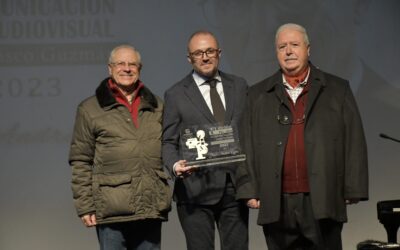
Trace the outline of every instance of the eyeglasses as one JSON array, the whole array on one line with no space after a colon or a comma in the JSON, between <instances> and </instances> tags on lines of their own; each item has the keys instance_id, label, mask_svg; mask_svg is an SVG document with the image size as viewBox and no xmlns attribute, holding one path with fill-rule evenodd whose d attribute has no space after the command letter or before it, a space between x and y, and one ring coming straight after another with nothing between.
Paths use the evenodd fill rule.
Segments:
<instances>
[{"instance_id":1,"label":"eyeglasses","mask_svg":"<svg viewBox=\"0 0 400 250\"><path fill-rule=\"evenodd\" d=\"M297 125L301 124L305 122L305 114L304 114L300 117L298 117L294 119L288 114L289 115L283 114L281 114L280 109L280 108L283 104L282 102L281 105L278 107L277 112L276 118L279 123L283 125Z\"/></svg>"},{"instance_id":2,"label":"eyeglasses","mask_svg":"<svg viewBox=\"0 0 400 250\"><path fill-rule=\"evenodd\" d=\"M276 118L280 124L285 125L298 125L304 123L305 119L305 115L304 115L300 118L296 118L295 120L291 120L291 118L289 116L285 115L282 116L278 114L277 113Z\"/></svg>"},{"instance_id":3,"label":"eyeglasses","mask_svg":"<svg viewBox=\"0 0 400 250\"><path fill-rule=\"evenodd\" d=\"M117 68L121 69L126 67L126 66L130 69L136 69L140 68L140 64L139 63L131 62L113 62L109 64Z\"/></svg>"},{"instance_id":4,"label":"eyeglasses","mask_svg":"<svg viewBox=\"0 0 400 250\"><path fill-rule=\"evenodd\" d=\"M211 58L215 58L221 51L220 49L216 49L210 48L205 51L199 50L197 50L193 52L189 53L190 56L195 59L199 59L203 58L204 54L208 57Z\"/></svg>"}]
</instances>

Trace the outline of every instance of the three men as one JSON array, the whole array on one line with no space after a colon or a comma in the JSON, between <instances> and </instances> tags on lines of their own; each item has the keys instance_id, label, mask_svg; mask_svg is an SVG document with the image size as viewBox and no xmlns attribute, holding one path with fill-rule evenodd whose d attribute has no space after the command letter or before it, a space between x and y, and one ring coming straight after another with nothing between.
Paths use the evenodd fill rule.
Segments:
<instances>
[{"instance_id":1,"label":"three men","mask_svg":"<svg viewBox=\"0 0 400 250\"><path fill-rule=\"evenodd\" d=\"M349 85L348 81L321 71L309 62L310 46L307 34L304 28L296 24L284 24L277 30L275 44L280 70L272 76L251 87L249 91L244 130L244 136L247 159L247 168L243 167L238 172L239 191L237 197L241 199L248 199L248 207L259 208L258 224L262 225L269 249L342 249L341 234L343 223L347 221L346 205L368 199L368 176L366 143L358 109Z\"/></svg>"},{"instance_id":2,"label":"three men","mask_svg":"<svg viewBox=\"0 0 400 250\"><path fill-rule=\"evenodd\" d=\"M70 156L73 175L72 181L76 208L86 226L96 226L101 249L139 249L149 247L160 248L161 220L166 220L169 209L169 191L165 175L161 169L160 144L162 118L162 155L164 163L175 182L174 197L180 222L186 237L187 249L214 249L215 224L219 231L222 249L248 249L248 208L238 200L246 200L249 208L259 208L258 224L262 225L269 249L342 249L341 234L343 223L347 221L346 206L368 198L367 150L360 116L348 81L319 70L309 62L310 46L306 30L298 24L284 24L277 30L275 44L280 71L250 88L245 113L247 85L244 79L222 72L218 68L221 51L213 34L207 31L196 32L190 38L188 44L188 60L194 70L166 91L164 114L161 101L148 90L139 79L141 66L139 53L130 46L119 46L111 52L109 64L110 78L105 79L97 89L96 95L79 104ZM237 170L234 164L230 165L206 167L189 166L182 156L181 131L191 126L207 124L226 124L239 125L248 161Z\"/></svg>"},{"instance_id":3,"label":"three men","mask_svg":"<svg viewBox=\"0 0 400 250\"><path fill-rule=\"evenodd\" d=\"M97 89L95 95L85 100L78 106L73 136L70 151L69 162L72 168L72 187L75 206L78 214L87 227L96 226L100 249L105 250L150 249L159 249L161 240L161 222L167 220L167 215L170 209L170 190L167 182L168 176L163 170L161 156L161 143L163 102L147 88L139 78L142 65L139 52L134 48L128 45L122 45L113 49L110 54L108 68L110 76L102 81Z\"/></svg>"},{"instance_id":4,"label":"three men","mask_svg":"<svg viewBox=\"0 0 400 250\"><path fill-rule=\"evenodd\" d=\"M163 120L163 143L162 152L164 164L175 179L174 197L177 204L177 210L180 222L186 237L187 249L214 249L215 223L219 231L222 249L248 249L248 209L244 204L235 200L235 186L234 177L236 169L234 165L228 166L215 166L200 168L193 166L188 166L182 156L182 147L179 142L181 130L194 125L211 124L239 124L245 104L247 85L244 79L222 72L218 68L221 51L213 34L207 31L198 31L191 36L188 43L188 61L193 66L193 71L165 92L165 106Z\"/></svg>"}]
</instances>

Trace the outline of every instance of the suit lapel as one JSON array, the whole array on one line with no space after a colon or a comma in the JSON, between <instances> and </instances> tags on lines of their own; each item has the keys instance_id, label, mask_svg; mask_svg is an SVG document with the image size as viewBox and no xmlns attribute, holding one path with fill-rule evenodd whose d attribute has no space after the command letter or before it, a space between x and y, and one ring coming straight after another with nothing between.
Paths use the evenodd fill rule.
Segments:
<instances>
[{"instance_id":1,"label":"suit lapel","mask_svg":"<svg viewBox=\"0 0 400 250\"><path fill-rule=\"evenodd\" d=\"M323 78L322 74L312 65L309 66L311 67L310 78L309 83L310 85L307 102L305 113L306 121L307 122L309 115L321 90L324 85Z\"/></svg>"},{"instance_id":2,"label":"suit lapel","mask_svg":"<svg viewBox=\"0 0 400 250\"><path fill-rule=\"evenodd\" d=\"M201 113L202 113L205 118L211 123L216 123L215 119L203 97L198 87L194 81L192 76L191 74L186 77L186 80L184 85L185 87L184 92L188 99L197 110Z\"/></svg>"},{"instance_id":3,"label":"suit lapel","mask_svg":"<svg viewBox=\"0 0 400 250\"><path fill-rule=\"evenodd\" d=\"M225 121L229 122L232 120L234 111L235 109L234 90L234 85L233 81L228 78L224 77L222 73L221 72L221 77L223 88L225 100L225 110L226 108L225 117Z\"/></svg>"},{"instance_id":4,"label":"suit lapel","mask_svg":"<svg viewBox=\"0 0 400 250\"><path fill-rule=\"evenodd\" d=\"M290 107L289 100L285 92L286 91L282 81L282 75L281 71L279 71L275 73L272 79L270 86L267 87L267 91L269 91L273 89L275 89L275 94L280 104L281 105L282 105L288 110L286 111L290 111ZM277 108L280 109L281 107Z\"/></svg>"}]
</instances>

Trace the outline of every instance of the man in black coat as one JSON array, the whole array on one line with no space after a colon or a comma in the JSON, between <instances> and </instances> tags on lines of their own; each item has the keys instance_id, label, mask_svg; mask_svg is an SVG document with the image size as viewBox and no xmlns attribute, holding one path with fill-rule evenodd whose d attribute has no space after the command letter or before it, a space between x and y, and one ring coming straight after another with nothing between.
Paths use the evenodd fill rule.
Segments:
<instances>
[{"instance_id":1,"label":"man in black coat","mask_svg":"<svg viewBox=\"0 0 400 250\"><path fill-rule=\"evenodd\" d=\"M347 221L346 206L368 198L368 176L366 143L358 109L348 81L319 70L309 62L310 46L306 31L302 26L295 24L284 24L277 30L275 43L277 56L281 69L272 76L251 87L249 91L243 138L247 156L247 164L240 168L237 174L238 190L237 199L248 199L247 205L252 208L259 208L258 224L262 225L269 249L342 249L341 234L343 223Z\"/></svg>"}]
</instances>

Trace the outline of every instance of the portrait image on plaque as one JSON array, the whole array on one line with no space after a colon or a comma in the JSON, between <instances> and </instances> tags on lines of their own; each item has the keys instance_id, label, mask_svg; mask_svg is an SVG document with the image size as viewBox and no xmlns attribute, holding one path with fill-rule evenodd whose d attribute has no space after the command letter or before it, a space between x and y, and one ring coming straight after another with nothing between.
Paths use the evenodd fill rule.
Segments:
<instances>
[{"instance_id":1,"label":"portrait image on plaque","mask_svg":"<svg viewBox=\"0 0 400 250\"><path fill-rule=\"evenodd\" d=\"M218 165L240 161L244 161L246 158L241 150L237 128L231 125L206 124L202 125L193 125L183 129L180 136L180 142L183 158L187 161L187 165L191 166L195 165L199 167Z\"/></svg>"}]
</instances>

